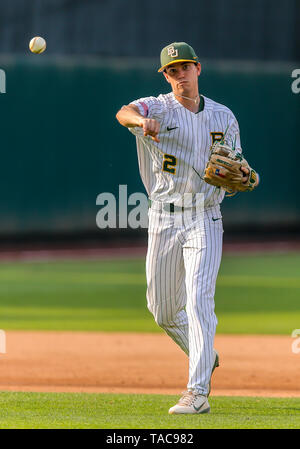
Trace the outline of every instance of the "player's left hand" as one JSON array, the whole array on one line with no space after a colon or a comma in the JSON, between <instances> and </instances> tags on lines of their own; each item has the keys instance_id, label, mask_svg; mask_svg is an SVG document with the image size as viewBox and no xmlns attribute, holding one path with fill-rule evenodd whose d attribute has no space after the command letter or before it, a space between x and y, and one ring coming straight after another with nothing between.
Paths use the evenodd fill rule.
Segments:
<instances>
[{"instance_id":1,"label":"player's left hand","mask_svg":"<svg viewBox=\"0 0 300 449\"><path fill-rule=\"evenodd\" d=\"M219 187L221 187L226 191L231 193L234 192L252 191L259 183L259 177L255 170L251 168L246 160L241 153L236 152L235 150L224 143L218 141L213 144L211 154L205 170L204 180L209 184Z\"/></svg>"},{"instance_id":2,"label":"player's left hand","mask_svg":"<svg viewBox=\"0 0 300 449\"><path fill-rule=\"evenodd\" d=\"M245 175L244 177L243 175L242 182L245 183L248 181L250 171L247 167L243 167L242 165L241 170Z\"/></svg>"}]
</instances>

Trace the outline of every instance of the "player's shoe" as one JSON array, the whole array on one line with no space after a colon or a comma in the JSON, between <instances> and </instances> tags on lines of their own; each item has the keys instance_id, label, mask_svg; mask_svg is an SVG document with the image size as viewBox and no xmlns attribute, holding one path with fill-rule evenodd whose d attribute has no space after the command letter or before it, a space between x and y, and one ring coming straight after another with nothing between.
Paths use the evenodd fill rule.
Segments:
<instances>
[{"instance_id":1,"label":"player's shoe","mask_svg":"<svg viewBox=\"0 0 300 449\"><path fill-rule=\"evenodd\" d=\"M207 399L211 391L211 379L210 377L207 397L204 395L196 394L190 391L183 392L183 396L182 396L177 404L169 409L169 414L193 414L210 413L210 407ZM214 362L211 373L211 378L215 369L215 368L219 366L219 356L218 352L214 348Z\"/></svg>"},{"instance_id":2,"label":"player's shoe","mask_svg":"<svg viewBox=\"0 0 300 449\"><path fill-rule=\"evenodd\" d=\"M215 356L215 358L211 373L211 377L212 377L212 375L216 367L219 367L219 356L218 352L214 349L213 351ZM207 398L210 394L211 390L211 379L212 378L210 378L208 390L208 393Z\"/></svg>"},{"instance_id":3,"label":"player's shoe","mask_svg":"<svg viewBox=\"0 0 300 449\"><path fill-rule=\"evenodd\" d=\"M206 396L198 394L196 394L191 391L185 391L180 399L177 404L169 409L169 414L195 414L210 413L210 407Z\"/></svg>"}]
</instances>

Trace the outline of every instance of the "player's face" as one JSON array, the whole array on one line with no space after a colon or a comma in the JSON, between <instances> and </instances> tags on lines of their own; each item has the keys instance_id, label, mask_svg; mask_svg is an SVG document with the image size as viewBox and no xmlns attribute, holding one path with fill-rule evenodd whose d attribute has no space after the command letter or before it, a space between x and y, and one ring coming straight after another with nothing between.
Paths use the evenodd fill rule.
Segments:
<instances>
[{"instance_id":1,"label":"player's face","mask_svg":"<svg viewBox=\"0 0 300 449\"><path fill-rule=\"evenodd\" d=\"M180 94L197 91L198 89L198 78L201 71L201 66L199 62L196 66L194 63L184 62L179 62L167 67L164 73L165 78L171 85L173 92Z\"/></svg>"}]
</instances>

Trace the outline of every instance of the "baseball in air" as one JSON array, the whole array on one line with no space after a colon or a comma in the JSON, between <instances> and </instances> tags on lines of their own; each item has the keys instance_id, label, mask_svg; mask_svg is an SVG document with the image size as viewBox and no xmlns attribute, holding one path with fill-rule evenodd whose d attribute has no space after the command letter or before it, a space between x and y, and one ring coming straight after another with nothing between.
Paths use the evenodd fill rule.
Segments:
<instances>
[{"instance_id":1,"label":"baseball in air","mask_svg":"<svg viewBox=\"0 0 300 449\"><path fill-rule=\"evenodd\" d=\"M34 37L30 40L29 47L32 53L39 54L44 52L46 48L46 43L45 39L39 36L35 36L37 37Z\"/></svg>"}]
</instances>

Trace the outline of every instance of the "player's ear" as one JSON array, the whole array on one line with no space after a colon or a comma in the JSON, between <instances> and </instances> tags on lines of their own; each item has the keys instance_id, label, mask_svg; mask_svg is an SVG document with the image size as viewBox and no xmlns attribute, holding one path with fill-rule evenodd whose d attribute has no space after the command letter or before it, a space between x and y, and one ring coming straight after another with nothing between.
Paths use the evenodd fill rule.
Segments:
<instances>
[{"instance_id":1,"label":"player's ear","mask_svg":"<svg viewBox=\"0 0 300 449\"><path fill-rule=\"evenodd\" d=\"M198 62L197 66L198 76L200 76L201 70L202 68L200 62Z\"/></svg>"},{"instance_id":2,"label":"player's ear","mask_svg":"<svg viewBox=\"0 0 300 449\"><path fill-rule=\"evenodd\" d=\"M164 69L163 73L165 77L165 79L166 79L169 84L170 82L168 75Z\"/></svg>"}]
</instances>

